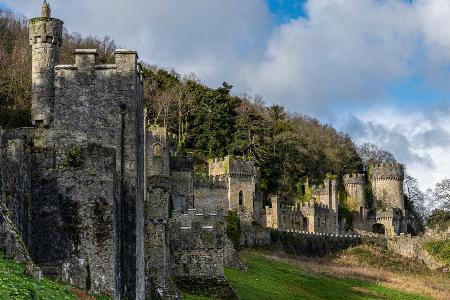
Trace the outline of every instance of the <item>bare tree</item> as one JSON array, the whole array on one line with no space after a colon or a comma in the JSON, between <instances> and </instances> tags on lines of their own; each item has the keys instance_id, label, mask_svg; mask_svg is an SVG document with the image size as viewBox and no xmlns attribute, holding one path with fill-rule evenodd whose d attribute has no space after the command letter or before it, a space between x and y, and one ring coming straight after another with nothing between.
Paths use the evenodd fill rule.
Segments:
<instances>
[{"instance_id":1,"label":"bare tree","mask_svg":"<svg viewBox=\"0 0 450 300\"><path fill-rule=\"evenodd\" d=\"M357 147L358 154L361 158L366 169L370 164L377 163L395 163L397 162L393 154L380 148L372 143L365 143Z\"/></svg>"},{"instance_id":2,"label":"bare tree","mask_svg":"<svg viewBox=\"0 0 450 300\"><path fill-rule=\"evenodd\" d=\"M450 179L446 178L440 182L435 185L435 188L433 192L433 195L438 206L446 210L450 210Z\"/></svg>"}]
</instances>

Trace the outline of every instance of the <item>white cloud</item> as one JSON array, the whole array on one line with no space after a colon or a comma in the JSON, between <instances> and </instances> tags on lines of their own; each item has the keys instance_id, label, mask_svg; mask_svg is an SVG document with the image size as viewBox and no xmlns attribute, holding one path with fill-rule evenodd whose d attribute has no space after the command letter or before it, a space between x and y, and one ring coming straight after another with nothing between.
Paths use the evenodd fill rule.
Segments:
<instances>
[{"instance_id":1,"label":"white cloud","mask_svg":"<svg viewBox=\"0 0 450 300\"><path fill-rule=\"evenodd\" d=\"M407 170L413 177L417 178L423 190L434 187L435 183L450 175L450 129L450 108L446 105L442 106L429 108L419 112L409 112L400 109L373 107L368 111L351 115L340 125L341 129L350 133L354 140L358 143L371 142L394 154L400 162L406 164Z\"/></svg>"},{"instance_id":2,"label":"white cloud","mask_svg":"<svg viewBox=\"0 0 450 300\"><path fill-rule=\"evenodd\" d=\"M86 35L91 34L99 36L110 35L123 47L137 49L141 58L147 62L170 68L175 68L179 72L186 74L193 72L206 82L213 85L220 84L224 81L235 82L241 66L255 64L262 55L270 32L272 18L264 0L187 0L49 0L54 16L63 20L69 31L76 31ZM0 0L9 7L30 17L39 16L41 0Z\"/></svg>"},{"instance_id":3,"label":"white cloud","mask_svg":"<svg viewBox=\"0 0 450 300\"><path fill-rule=\"evenodd\" d=\"M448 70L450 63L450 2L445 0L416 1L412 4L403 1L349 0L310 0L307 5L308 19L298 19L282 25L270 40L264 61L250 71L255 75L250 77L249 84L254 92L259 92L273 100L280 101L292 109L306 109L312 111L323 110L325 105L352 100L361 102L385 97L389 86L405 78L426 73L432 81L448 82L450 78Z\"/></svg>"}]
</instances>

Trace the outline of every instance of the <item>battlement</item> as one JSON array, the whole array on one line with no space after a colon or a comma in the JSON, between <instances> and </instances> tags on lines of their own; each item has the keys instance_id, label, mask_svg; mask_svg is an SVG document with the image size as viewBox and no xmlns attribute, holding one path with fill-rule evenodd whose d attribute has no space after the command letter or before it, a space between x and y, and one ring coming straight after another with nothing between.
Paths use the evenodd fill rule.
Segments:
<instances>
[{"instance_id":1,"label":"battlement","mask_svg":"<svg viewBox=\"0 0 450 300\"><path fill-rule=\"evenodd\" d=\"M365 184L365 174L347 174L343 176L343 179L344 185L348 185L352 184L363 185Z\"/></svg>"},{"instance_id":2,"label":"battlement","mask_svg":"<svg viewBox=\"0 0 450 300\"><path fill-rule=\"evenodd\" d=\"M117 49L114 53L115 60L115 64L97 64L96 59L98 55L97 49L76 49L74 53L75 59L75 64L59 65L55 65L55 70L107 70L122 69L127 70L134 69L139 76L142 83L142 69L139 63L137 62L138 58L137 52L132 50Z\"/></svg>"},{"instance_id":3,"label":"battlement","mask_svg":"<svg viewBox=\"0 0 450 300\"><path fill-rule=\"evenodd\" d=\"M203 188L212 189L210 190L218 189L222 190L224 189L228 189L228 186L227 181L221 180L217 180L220 178L216 178L212 177L213 178L195 178L194 181L194 188L199 189L199 188Z\"/></svg>"},{"instance_id":4,"label":"battlement","mask_svg":"<svg viewBox=\"0 0 450 300\"><path fill-rule=\"evenodd\" d=\"M257 168L255 165L255 161L253 160L242 157L231 156L227 156L223 158L217 158L208 160L208 167L210 176L224 175L229 175L235 177L253 177L257 175Z\"/></svg>"},{"instance_id":5,"label":"battlement","mask_svg":"<svg viewBox=\"0 0 450 300\"><path fill-rule=\"evenodd\" d=\"M370 175L372 180L401 180L401 182L404 178L404 168L402 164L394 163L384 163L380 164L375 164L372 166L371 173Z\"/></svg>"},{"instance_id":6,"label":"battlement","mask_svg":"<svg viewBox=\"0 0 450 300\"><path fill-rule=\"evenodd\" d=\"M181 212L182 211L174 210L173 209L172 214L171 223L178 223L183 227L181 228L189 229L193 226L199 226L205 228L212 228L218 223L224 221L224 216L222 211L217 211L217 213L212 213L204 214L206 213L201 213L196 209L188 209L186 214Z\"/></svg>"},{"instance_id":7,"label":"battlement","mask_svg":"<svg viewBox=\"0 0 450 300\"><path fill-rule=\"evenodd\" d=\"M170 167L171 171L180 172L193 172L194 168L194 161L192 157L188 156L186 157L172 157L170 163Z\"/></svg>"}]
</instances>

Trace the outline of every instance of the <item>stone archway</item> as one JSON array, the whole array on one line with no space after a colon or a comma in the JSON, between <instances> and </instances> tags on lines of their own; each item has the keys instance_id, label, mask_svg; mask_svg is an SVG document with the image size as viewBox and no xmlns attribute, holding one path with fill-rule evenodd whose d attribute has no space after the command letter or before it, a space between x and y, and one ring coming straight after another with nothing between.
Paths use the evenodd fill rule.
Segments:
<instances>
[{"instance_id":1,"label":"stone archway","mask_svg":"<svg viewBox=\"0 0 450 300\"><path fill-rule=\"evenodd\" d=\"M386 227L382 224L378 223L372 225L372 232L380 234L384 234L386 233L385 228Z\"/></svg>"}]
</instances>

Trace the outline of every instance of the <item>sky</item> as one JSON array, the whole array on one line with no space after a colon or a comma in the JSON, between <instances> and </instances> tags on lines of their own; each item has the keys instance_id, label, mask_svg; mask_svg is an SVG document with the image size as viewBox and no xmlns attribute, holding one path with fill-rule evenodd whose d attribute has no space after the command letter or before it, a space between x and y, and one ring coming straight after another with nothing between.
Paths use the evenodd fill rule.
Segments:
<instances>
[{"instance_id":1,"label":"sky","mask_svg":"<svg viewBox=\"0 0 450 300\"><path fill-rule=\"evenodd\" d=\"M122 48L137 49L143 61L186 74L194 73L205 84L215 88L225 81L234 86L234 93L262 96L267 104L282 104L288 111L311 115L350 135L356 143L371 142L393 153L399 161L405 165L408 173L417 178L423 190L433 187L435 183L450 175L450 1L444 0L177 0L49 0L54 16L63 20L69 31L75 31L85 35L112 36ZM41 0L0 0L0 4L28 17L38 16L40 10Z\"/></svg>"}]
</instances>

